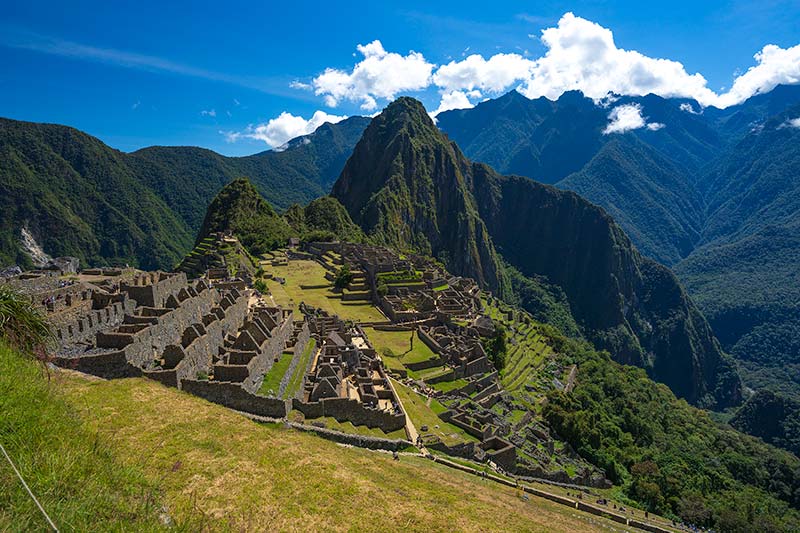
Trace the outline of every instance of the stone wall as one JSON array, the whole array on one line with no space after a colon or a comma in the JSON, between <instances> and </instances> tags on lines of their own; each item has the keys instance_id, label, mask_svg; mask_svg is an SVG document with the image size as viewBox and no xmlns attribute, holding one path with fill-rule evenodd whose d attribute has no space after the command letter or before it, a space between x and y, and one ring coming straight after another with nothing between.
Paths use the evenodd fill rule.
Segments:
<instances>
[{"instance_id":1,"label":"stone wall","mask_svg":"<svg viewBox=\"0 0 800 533\"><path fill-rule=\"evenodd\" d=\"M187 380L181 382L182 390L210 401L238 411L273 418L283 418L287 416L290 402L283 400L254 395L250 393L237 384L222 382Z\"/></svg>"},{"instance_id":2,"label":"stone wall","mask_svg":"<svg viewBox=\"0 0 800 533\"><path fill-rule=\"evenodd\" d=\"M162 272L148 272L136 276L133 280L120 283L120 291L125 292L141 306L154 307L164 307L169 296L177 294L180 290L186 286L187 282L186 274L182 273L170 274Z\"/></svg>"},{"instance_id":3,"label":"stone wall","mask_svg":"<svg viewBox=\"0 0 800 533\"><path fill-rule=\"evenodd\" d=\"M398 451L413 445L410 441L399 439L387 439L376 437L351 434L311 425L289 422L288 425L292 428L314 433L323 438L337 442L369 449L380 449L392 451Z\"/></svg>"},{"instance_id":4,"label":"stone wall","mask_svg":"<svg viewBox=\"0 0 800 533\"><path fill-rule=\"evenodd\" d=\"M200 371L208 373L212 365L213 358L224 343L226 336L235 332L241 327L247 314L247 296L232 293L223 297L232 303L224 310L222 319L215 315L211 315L217 320L209 320L207 324L197 323L193 326L201 335L193 339L189 345L177 347L183 350L184 355L176 368L176 377L177 383L181 383L183 379L194 379Z\"/></svg>"},{"instance_id":5,"label":"stone wall","mask_svg":"<svg viewBox=\"0 0 800 533\"><path fill-rule=\"evenodd\" d=\"M293 331L293 326L292 315L289 315L276 327L270 332L271 336L261 348L261 352L248 363L248 376L244 381L242 385L248 391L255 394L258 390L263 380L263 376L272 368L276 358L281 356Z\"/></svg>"},{"instance_id":6,"label":"stone wall","mask_svg":"<svg viewBox=\"0 0 800 533\"><path fill-rule=\"evenodd\" d=\"M116 334L97 334L98 347L126 342L123 347L130 363L136 366L143 367L150 365L155 358L160 356L169 344L179 344L184 331L201 317L209 314L220 301L221 297L217 291L205 289L194 297L189 297L182 301L177 309L169 310L159 316L152 317L152 324L138 332L120 337L114 338Z\"/></svg>"},{"instance_id":7,"label":"stone wall","mask_svg":"<svg viewBox=\"0 0 800 533\"><path fill-rule=\"evenodd\" d=\"M142 375L142 370L128 363L128 362L124 351L110 351L101 353L86 355L78 358L60 357L53 358L53 363L60 367L98 376L108 379L112 379L130 377L137 377Z\"/></svg>"},{"instance_id":8,"label":"stone wall","mask_svg":"<svg viewBox=\"0 0 800 533\"><path fill-rule=\"evenodd\" d=\"M386 432L396 431L405 427L405 416L367 407L358 401L345 398L325 398L317 402L303 402L297 399L292 399L292 408L301 412L309 419L318 418L324 416L330 416L341 422L350 422L354 425L364 425L370 428L379 428Z\"/></svg>"},{"instance_id":9,"label":"stone wall","mask_svg":"<svg viewBox=\"0 0 800 533\"><path fill-rule=\"evenodd\" d=\"M104 308L92 310L85 314L75 317L73 321L55 325L54 330L55 341L62 347L80 342L93 341L98 332L110 329L122 324L126 315L132 314L135 302L127 298L122 301L112 303Z\"/></svg>"}]
</instances>

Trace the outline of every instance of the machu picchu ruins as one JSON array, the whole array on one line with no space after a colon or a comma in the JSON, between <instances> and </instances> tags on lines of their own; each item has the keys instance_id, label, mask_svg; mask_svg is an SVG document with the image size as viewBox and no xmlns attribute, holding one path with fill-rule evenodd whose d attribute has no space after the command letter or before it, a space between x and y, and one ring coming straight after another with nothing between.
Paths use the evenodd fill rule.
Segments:
<instances>
[{"instance_id":1,"label":"machu picchu ruins","mask_svg":"<svg viewBox=\"0 0 800 533\"><path fill-rule=\"evenodd\" d=\"M348 440L337 432L347 423L387 436L368 445L396 449L404 442L443 454L491 464L494 468L518 476L600 486L607 484L602 472L588 465L537 421L531 406L542 400L544 391L569 378L547 355L553 352L544 344L524 344L536 328L528 314L510 310L467 278L454 276L424 256L399 254L385 247L341 242L311 242L267 254L256 264L241 255L241 246L233 235L220 233L200 242L174 272L144 272L129 268L94 268L13 273L3 281L28 295L48 315L56 330L54 365L110 379L140 375L250 415L282 420ZM512 354L518 352L505 369L496 369L485 344L500 329L507 333ZM535 364L550 376L533 385L524 378ZM425 399L424 414L418 415L405 409L404 402ZM316 272L307 280L292 279L294 266ZM278 293L292 287L298 297L278 302ZM344 268L349 273L345 285L336 288L337 277ZM409 342L404 354L391 347ZM325 292L325 297L303 301L314 293ZM349 310L370 311L364 318ZM259 279L262 293L253 287Z\"/></svg>"}]
</instances>

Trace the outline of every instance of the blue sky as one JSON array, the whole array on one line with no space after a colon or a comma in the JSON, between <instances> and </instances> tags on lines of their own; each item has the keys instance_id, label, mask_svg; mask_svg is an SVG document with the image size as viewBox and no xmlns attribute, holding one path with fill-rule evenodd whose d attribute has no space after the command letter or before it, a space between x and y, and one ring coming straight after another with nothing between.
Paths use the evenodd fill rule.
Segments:
<instances>
[{"instance_id":1,"label":"blue sky","mask_svg":"<svg viewBox=\"0 0 800 533\"><path fill-rule=\"evenodd\" d=\"M800 3L795 1L727 2L672 1L668 3L592 1L574 2L338 2L224 3L106 2L27 2L4 6L0 19L0 117L67 124L96 135L111 146L127 151L150 145L200 145L231 156L261 152L290 133L301 131L316 111L319 118L375 113L393 96L409 94L420 98L429 110L470 105L517 87L527 96L554 96L569 85L633 93L646 90L669 95L693 96L708 103L726 105L777 82L800 81ZM743 78L730 95L735 77L760 64L762 68ZM592 72L592 65L601 64L610 74ZM761 60L752 57L770 44ZM667 64L656 62L652 57L672 60ZM319 76L329 68L331 76Z\"/></svg>"}]
</instances>

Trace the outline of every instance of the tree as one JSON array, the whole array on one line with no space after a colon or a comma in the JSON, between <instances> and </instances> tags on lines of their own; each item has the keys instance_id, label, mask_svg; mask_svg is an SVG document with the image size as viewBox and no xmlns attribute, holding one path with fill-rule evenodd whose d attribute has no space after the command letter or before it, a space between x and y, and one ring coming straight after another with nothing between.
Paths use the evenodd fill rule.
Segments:
<instances>
[{"instance_id":1,"label":"tree","mask_svg":"<svg viewBox=\"0 0 800 533\"><path fill-rule=\"evenodd\" d=\"M334 284L335 288L340 290L345 288L351 283L353 279L353 275L348 265L344 264L337 273L334 280Z\"/></svg>"},{"instance_id":2,"label":"tree","mask_svg":"<svg viewBox=\"0 0 800 533\"><path fill-rule=\"evenodd\" d=\"M501 370L505 367L507 350L507 333L504 327L500 324L496 324L495 330L494 334L490 337L482 339L482 342L487 355L497 370Z\"/></svg>"}]
</instances>

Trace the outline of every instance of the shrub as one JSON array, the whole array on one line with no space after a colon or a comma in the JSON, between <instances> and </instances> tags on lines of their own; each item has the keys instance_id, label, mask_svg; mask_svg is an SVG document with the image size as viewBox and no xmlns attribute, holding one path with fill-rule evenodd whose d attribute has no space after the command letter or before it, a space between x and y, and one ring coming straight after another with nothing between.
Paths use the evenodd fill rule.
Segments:
<instances>
[{"instance_id":1,"label":"shrub","mask_svg":"<svg viewBox=\"0 0 800 533\"><path fill-rule=\"evenodd\" d=\"M26 354L39 353L44 353L45 346L51 335L49 325L43 313L33 305L30 299L15 291L7 285L2 285L0 289L0 337L10 344Z\"/></svg>"}]
</instances>

